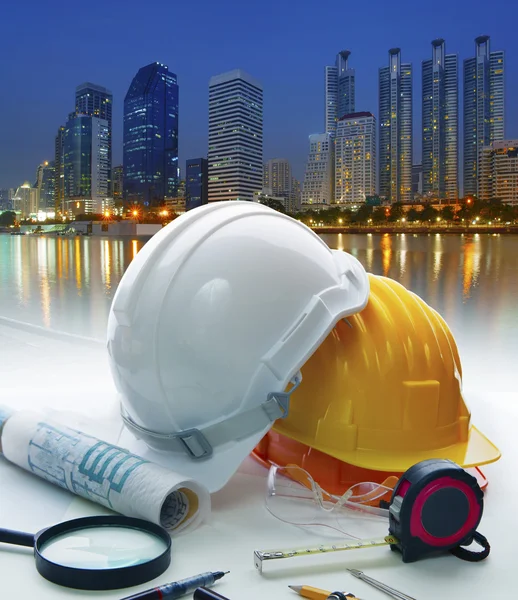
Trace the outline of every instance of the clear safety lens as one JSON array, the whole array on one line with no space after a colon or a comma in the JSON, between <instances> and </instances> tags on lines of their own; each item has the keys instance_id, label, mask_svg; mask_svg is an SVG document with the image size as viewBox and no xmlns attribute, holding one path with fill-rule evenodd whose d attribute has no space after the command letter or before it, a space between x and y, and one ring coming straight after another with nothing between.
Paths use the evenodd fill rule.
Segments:
<instances>
[{"instance_id":1,"label":"clear safety lens","mask_svg":"<svg viewBox=\"0 0 518 600\"><path fill-rule=\"evenodd\" d=\"M146 531L128 527L112 526L100 526L74 530L63 533L48 540L40 550L41 555L48 560L58 565L83 569L113 569L138 565L149 562L162 555L166 548L166 543L156 535Z\"/></svg>"},{"instance_id":2,"label":"clear safety lens","mask_svg":"<svg viewBox=\"0 0 518 600\"><path fill-rule=\"evenodd\" d=\"M352 537L347 531L351 529L351 520L358 516L363 517L373 516L388 519L388 510L379 508L379 501L392 492L391 488L381 484L369 482L363 482L354 485L341 496L332 495L319 486L308 472L301 468L294 466L282 467L272 466L269 473L266 505L269 512L278 519L287 523L302 526L321 526L330 528Z\"/></svg>"}]
</instances>

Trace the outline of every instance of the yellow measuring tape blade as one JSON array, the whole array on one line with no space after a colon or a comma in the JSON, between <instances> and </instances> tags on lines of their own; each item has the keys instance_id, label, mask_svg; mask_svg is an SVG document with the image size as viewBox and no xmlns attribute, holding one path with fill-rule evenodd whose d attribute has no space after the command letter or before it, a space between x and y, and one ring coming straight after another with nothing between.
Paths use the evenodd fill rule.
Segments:
<instances>
[{"instance_id":1,"label":"yellow measuring tape blade","mask_svg":"<svg viewBox=\"0 0 518 600\"><path fill-rule=\"evenodd\" d=\"M268 550L256 550L254 553L254 562L257 569L262 572L262 563L266 560L272 560L325 553L389 545L393 544L397 544L399 540L393 536L389 535L382 538L357 540L338 543L330 545L322 545L311 547L304 547L288 549Z\"/></svg>"}]
</instances>

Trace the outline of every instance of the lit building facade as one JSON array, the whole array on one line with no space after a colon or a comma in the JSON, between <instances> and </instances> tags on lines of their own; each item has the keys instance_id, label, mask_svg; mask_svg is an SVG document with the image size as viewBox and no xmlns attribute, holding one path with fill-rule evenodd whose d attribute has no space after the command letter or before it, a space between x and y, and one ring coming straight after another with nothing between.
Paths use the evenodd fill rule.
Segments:
<instances>
[{"instance_id":1,"label":"lit building facade","mask_svg":"<svg viewBox=\"0 0 518 600\"><path fill-rule=\"evenodd\" d=\"M309 142L310 148L306 165L302 196L302 204L307 205L311 204L328 205L333 202L334 178L334 147L333 136L329 133L315 134L309 136Z\"/></svg>"},{"instance_id":2,"label":"lit building facade","mask_svg":"<svg viewBox=\"0 0 518 600\"><path fill-rule=\"evenodd\" d=\"M479 190L479 198L486 201L495 200L499 200L505 203L518 204L518 140L506 140L508 141L493 142L490 146L483 149L481 153L480 162L478 190Z\"/></svg>"},{"instance_id":3,"label":"lit building facade","mask_svg":"<svg viewBox=\"0 0 518 600\"><path fill-rule=\"evenodd\" d=\"M185 182L185 205L186 211L199 207L208 203L208 160L204 158L195 158L186 161Z\"/></svg>"},{"instance_id":4,"label":"lit building facade","mask_svg":"<svg viewBox=\"0 0 518 600\"><path fill-rule=\"evenodd\" d=\"M424 196L430 198L454 200L458 198L458 145L459 133L458 84L458 57L454 54L446 54L445 42L441 39L432 41L432 58L422 62L422 144L423 192Z\"/></svg>"},{"instance_id":5,"label":"lit building facade","mask_svg":"<svg viewBox=\"0 0 518 600\"><path fill-rule=\"evenodd\" d=\"M412 196L413 200L420 199L423 193L423 168L422 164L416 164L412 166Z\"/></svg>"},{"instance_id":6,"label":"lit building facade","mask_svg":"<svg viewBox=\"0 0 518 600\"><path fill-rule=\"evenodd\" d=\"M111 192L112 147L112 120L113 98L112 92L106 88L89 82L77 86L75 98L76 108L76 113L93 116L108 122L108 155L109 169L108 176L109 194Z\"/></svg>"},{"instance_id":7,"label":"lit building facade","mask_svg":"<svg viewBox=\"0 0 518 600\"><path fill-rule=\"evenodd\" d=\"M342 50L336 57L335 65L325 67L325 131L332 134L335 132L338 119L347 114L355 113L355 70L350 68L348 64L350 53L348 50Z\"/></svg>"},{"instance_id":8,"label":"lit building facade","mask_svg":"<svg viewBox=\"0 0 518 600\"><path fill-rule=\"evenodd\" d=\"M115 204L121 204L124 198L123 193L123 166L119 165L112 168L112 193L113 199Z\"/></svg>"},{"instance_id":9,"label":"lit building facade","mask_svg":"<svg viewBox=\"0 0 518 600\"><path fill-rule=\"evenodd\" d=\"M276 158L266 162L264 166L263 185L263 190L269 190L269 196L285 198L286 212L295 212L300 206L300 186L292 174L292 169L288 160L283 158Z\"/></svg>"},{"instance_id":10,"label":"lit building facade","mask_svg":"<svg viewBox=\"0 0 518 600\"><path fill-rule=\"evenodd\" d=\"M45 161L38 166L36 176L36 183L34 187L39 188L39 210L45 212L54 212L54 197L55 171L54 162Z\"/></svg>"},{"instance_id":11,"label":"lit building facade","mask_svg":"<svg viewBox=\"0 0 518 600\"><path fill-rule=\"evenodd\" d=\"M464 61L464 196L478 194L478 171L483 149L489 146L494 142L503 141L505 137L505 55L503 51L490 52L490 36L480 36L475 39L475 56Z\"/></svg>"},{"instance_id":12,"label":"lit building facade","mask_svg":"<svg viewBox=\"0 0 518 600\"><path fill-rule=\"evenodd\" d=\"M65 199L64 182L64 137L65 127L60 125L55 140L55 145L54 176L55 177L54 184L54 207L56 211L65 212L64 197Z\"/></svg>"},{"instance_id":13,"label":"lit building facade","mask_svg":"<svg viewBox=\"0 0 518 600\"><path fill-rule=\"evenodd\" d=\"M412 104L412 64L401 62L401 52L399 48L389 50L389 66L379 69L379 181L380 195L391 202L409 202L412 198L412 119L413 115Z\"/></svg>"},{"instance_id":14,"label":"lit building facade","mask_svg":"<svg viewBox=\"0 0 518 600\"><path fill-rule=\"evenodd\" d=\"M108 121L87 115L71 114L65 128L63 142L64 203L66 214L70 215L74 214L101 213L108 209L112 208L112 201L109 196L108 189L109 160L108 155Z\"/></svg>"},{"instance_id":15,"label":"lit building facade","mask_svg":"<svg viewBox=\"0 0 518 600\"><path fill-rule=\"evenodd\" d=\"M40 196L38 188L31 187L30 183L25 182L22 186L18 187L12 200L13 211L17 213L21 219L36 218L39 210L39 198Z\"/></svg>"},{"instance_id":16,"label":"lit building facade","mask_svg":"<svg viewBox=\"0 0 518 600\"><path fill-rule=\"evenodd\" d=\"M124 197L125 201L131 204L140 204L147 207L158 207L164 204L166 198L175 197L177 193L179 174L178 153L178 102L179 92L176 75L169 71L168 67L157 62L141 68L132 81L124 101L123 147Z\"/></svg>"},{"instance_id":17,"label":"lit building facade","mask_svg":"<svg viewBox=\"0 0 518 600\"><path fill-rule=\"evenodd\" d=\"M210 78L209 87L209 138L208 161L209 182L208 189L209 202L228 200L240 200L253 201L254 192L262 190L263 185L263 89L259 82L243 71L239 69Z\"/></svg>"},{"instance_id":18,"label":"lit building facade","mask_svg":"<svg viewBox=\"0 0 518 600\"><path fill-rule=\"evenodd\" d=\"M358 203L365 202L366 197L376 195L376 119L370 112L360 112L346 115L337 121L335 141L335 177L334 199L335 203Z\"/></svg>"}]
</instances>

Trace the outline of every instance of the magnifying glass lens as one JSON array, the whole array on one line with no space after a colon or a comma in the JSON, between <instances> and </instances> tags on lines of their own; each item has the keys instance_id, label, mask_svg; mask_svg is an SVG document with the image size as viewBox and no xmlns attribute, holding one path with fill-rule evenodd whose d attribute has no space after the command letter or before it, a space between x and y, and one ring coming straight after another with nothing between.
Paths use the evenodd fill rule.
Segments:
<instances>
[{"instance_id":1,"label":"magnifying glass lens","mask_svg":"<svg viewBox=\"0 0 518 600\"><path fill-rule=\"evenodd\" d=\"M117 526L101 526L84 528L62 533L46 541L40 549L40 554L47 560L61 566L84 569L115 569L139 565L150 561L162 555L167 548L166 543L153 533L133 528Z\"/></svg>"}]
</instances>

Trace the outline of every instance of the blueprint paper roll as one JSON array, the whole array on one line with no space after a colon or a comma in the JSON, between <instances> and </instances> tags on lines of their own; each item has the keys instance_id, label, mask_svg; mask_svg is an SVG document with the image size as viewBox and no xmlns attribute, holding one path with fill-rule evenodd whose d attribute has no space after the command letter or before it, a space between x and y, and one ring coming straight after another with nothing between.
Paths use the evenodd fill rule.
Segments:
<instances>
[{"instance_id":1,"label":"blueprint paper roll","mask_svg":"<svg viewBox=\"0 0 518 600\"><path fill-rule=\"evenodd\" d=\"M13 412L12 410L5 406L0 405L0 454L2 453L1 436L4 424L5 424L8 419L12 416Z\"/></svg>"},{"instance_id":2,"label":"blueprint paper roll","mask_svg":"<svg viewBox=\"0 0 518 600\"><path fill-rule=\"evenodd\" d=\"M19 411L5 420L1 436L1 446L4 457L11 462L36 475L75 494L127 516L145 519L163 526L173 534L196 525L209 515L210 509L210 496L207 489L196 482L143 459L123 449L45 418L40 414L28 411Z\"/></svg>"}]
</instances>

